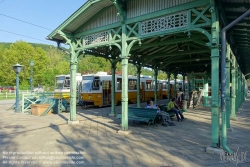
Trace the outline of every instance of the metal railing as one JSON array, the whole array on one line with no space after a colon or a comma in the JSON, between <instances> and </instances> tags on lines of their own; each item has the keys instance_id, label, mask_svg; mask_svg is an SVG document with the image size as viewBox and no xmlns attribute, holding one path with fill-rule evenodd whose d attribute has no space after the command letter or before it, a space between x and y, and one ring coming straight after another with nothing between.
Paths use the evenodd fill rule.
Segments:
<instances>
[{"instance_id":1,"label":"metal railing","mask_svg":"<svg viewBox=\"0 0 250 167\"><path fill-rule=\"evenodd\" d=\"M0 90L0 100L3 99L1 100L8 99L15 99L16 97L16 91L11 90L7 92L1 92ZM30 93L30 90L19 90L19 94L21 98L22 94L26 94Z\"/></svg>"},{"instance_id":2,"label":"metal railing","mask_svg":"<svg viewBox=\"0 0 250 167\"><path fill-rule=\"evenodd\" d=\"M21 111L22 113L26 112L30 112L31 108L32 103L33 104L42 103L44 103L42 102L49 98L53 98L54 96L54 92L45 92L41 93L25 93L27 94L23 93L22 95L21 106Z\"/></svg>"}]
</instances>

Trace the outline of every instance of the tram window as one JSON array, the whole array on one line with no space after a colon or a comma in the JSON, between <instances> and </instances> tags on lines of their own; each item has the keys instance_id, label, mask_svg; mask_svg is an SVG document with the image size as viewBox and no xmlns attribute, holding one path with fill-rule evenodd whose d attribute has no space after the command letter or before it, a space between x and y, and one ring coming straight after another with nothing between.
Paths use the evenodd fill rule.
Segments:
<instances>
[{"instance_id":1,"label":"tram window","mask_svg":"<svg viewBox=\"0 0 250 167\"><path fill-rule=\"evenodd\" d=\"M104 83L102 85L103 89L110 89L111 85L110 81L106 80L102 82Z\"/></svg>"},{"instance_id":2,"label":"tram window","mask_svg":"<svg viewBox=\"0 0 250 167\"><path fill-rule=\"evenodd\" d=\"M146 89L149 90L150 90L154 88L153 83L154 82L146 82Z\"/></svg>"},{"instance_id":3,"label":"tram window","mask_svg":"<svg viewBox=\"0 0 250 167\"><path fill-rule=\"evenodd\" d=\"M93 83L92 89L95 90L99 90L100 88L100 80L98 79L99 80L94 80Z\"/></svg>"},{"instance_id":4,"label":"tram window","mask_svg":"<svg viewBox=\"0 0 250 167\"><path fill-rule=\"evenodd\" d=\"M162 87L162 89L167 89L167 83L163 82Z\"/></svg>"},{"instance_id":5,"label":"tram window","mask_svg":"<svg viewBox=\"0 0 250 167\"><path fill-rule=\"evenodd\" d=\"M121 78L117 78L117 90L122 90L122 79Z\"/></svg>"},{"instance_id":6,"label":"tram window","mask_svg":"<svg viewBox=\"0 0 250 167\"><path fill-rule=\"evenodd\" d=\"M64 88L70 88L70 80L68 79L67 78L64 82Z\"/></svg>"},{"instance_id":7,"label":"tram window","mask_svg":"<svg viewBox=\"0 0 250 167\"><path fill-rule=\"evenodd\" d=\"M128 82L128 89L131 90L135 90L136 88L137 80L133 79L129 79Z\"/></svg>"},{"instance_id":8,"label":"tram window","mask_svg":"<svg viewBox=\"0 0 250 167\"><path fill-rule=\"evenodd\" d=\"M177 83L176 88L176 90L180 90L178 89L182 88L182 83Z\"/></svg>"}]
</instances>

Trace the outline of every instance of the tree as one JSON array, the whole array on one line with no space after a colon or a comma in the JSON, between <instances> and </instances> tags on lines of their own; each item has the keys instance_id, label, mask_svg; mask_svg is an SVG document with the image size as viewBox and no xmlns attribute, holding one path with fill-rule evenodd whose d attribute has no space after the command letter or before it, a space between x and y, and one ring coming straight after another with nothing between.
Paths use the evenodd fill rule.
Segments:
<instances>
[{"instance_id":1,"label":"tree","mask_svg":"<svg viewBox=\"0 0 250 167\"><path fill-rule=\"evenodd\" d=\"M8 49L7 47L4 51L2 55L1 71L2 77L1 84L6 85L14 86L15 84L15 74L11 66L17 63L18 63L24 66L23 67L21 74L20 72L20 86L21 88L25 88L29 87L30 71L30 62L31 58L35 62L34 71L33 82L37 84L38 83L43 82L43 80L42 76L45 71L46 73L46 67L44 64L48 63L48 56L47 58L46 53L43 49L39 48L35 48L31 45L27 43L22 41L18 41L18 42L11 44Z\"/></svg>"}]
</instances>

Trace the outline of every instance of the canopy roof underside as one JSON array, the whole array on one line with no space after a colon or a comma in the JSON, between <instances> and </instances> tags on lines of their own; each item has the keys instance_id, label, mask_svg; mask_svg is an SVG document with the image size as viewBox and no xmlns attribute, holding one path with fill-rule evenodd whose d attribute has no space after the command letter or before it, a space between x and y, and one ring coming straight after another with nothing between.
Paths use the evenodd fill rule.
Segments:
<instances>
[{"instance_id":1,"label":"canopy roof underside","mask_svg":"<svg viewBox=\"0 0 250 167\"><path fill-rule=\"evenodd\" d=\"M200 32L194 31L188 32L176 32L169 34L158 35L143 39L141 41L135 42L130 51L130 57L129 62L135 64L140 63L145 67L156 68L173 73L178 73L205 72L210 73L211 69L211 48L206 44L210 41L205 35ZM117 17L118 9L114 6L112 1L108 0L94 0L96 2L93 6L93 1L88 1L73 14L48 36L48 39L61 42L66 42L58 33L58 30L70 34L75 35L81 33L88 32L99 27L95 27L91 23L91 19L94 23L95 17L104 17L104 15L110 16L110 20L105 20L105 26L114 25L118 27L122 25L120 17ZM231 46L233 55L235 55L242 72L248 79L250 72L250 32L249 28L250 24L250 16L245 18L227 32L227 41ZM215 5L219 5L220 25L221 29L243 14L250 6L250 0L219 0ZM119 58L120 50L114 46L105 45L99 47L87 48L86 53L107 58L110 58L110 54L114 58ZM171 7L173 0L164 0L164 5L157 5L164 7ZM184 5L196 1L194 0L182 0L180 5ZM131 14L126 18L130 21L134 19L136 15L133 12L134 15ZM211 33L211 25L202 27L208 32ZM211 19L211 13L207 11L203 14L208 18ZM206 6L201 6L200 8L196 8L197 11L201 12ZM148 14L147 11L140 11L141 15ZM194 12L191 17L195 18L197 16ZM103 25L103 23L97 23L96 21L95 25ZM128 11L133 6L127 6ZM197 22L202 23L202 19ZM134 26L131 22L131 27Z\"/></svg>"}]
</instances>

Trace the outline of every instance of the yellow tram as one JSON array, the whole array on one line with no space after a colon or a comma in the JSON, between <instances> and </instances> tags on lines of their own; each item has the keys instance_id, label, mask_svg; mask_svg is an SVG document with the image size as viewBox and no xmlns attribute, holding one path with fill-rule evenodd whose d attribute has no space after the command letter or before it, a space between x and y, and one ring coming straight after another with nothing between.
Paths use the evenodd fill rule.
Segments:
<instances>
[{"instance_id":1,"label":"yellow tram","mask_svg":"<svg viewBox=\"0 0 250 167\"><path fill-rule=\"evenodd\" d=\"M98 106L102 106L111 105L112 97L111 99L112 89L112 75L108 75L107 72L99 72L95 74L82 75L82 80L81 91L80 93L81 99L79 103L82 106L91 105ZM149 98L154 99L155 79L148 76L141 76L140 81L140 93L141 101L145 101L149 99ZM137 76L128 76L128 98L129 102L135 103L137 100ZM121 102L122 94L122 76L115 74L115 103L116 105ZM167 87L168 83L164 80L157 80L157 99L167 98L168 91ZM171 95L174 91L174 85L171 81ZM178 88L183 82L179 81Z\"/></svg>"},{"instance_id":2,"label":"yellow tram","mask_svg":"<svg viewBox=\"0 0 250 167\"><path fill-rule=\"evenodd\" d=\"M111 98L112 90L111 92L112 84L112 75L108 75L107 72L99 72L95 74L82 75L81 97L80 104L84 106L86 105L103 106L110 105L112 100ZM137 78L134 76L128 76L128 98L130 102L136 102L137 100ZM115 100L115 104L117 104L121 102L122 87L122 76L120 75L115 75L115 96L116 94Z\"/></svg>"},{"instance_id":3,"label":"yellow tram","mask_svg":"<svg viewBox=\"0 0 250 167\"><path fill-rule=\"evenodd\" d=\"M55 85L54 94L54 98L61 98L66 99L69 104L70 98L70 74L64 74L62 75L57 75L55 79ZM77 89L81 88L80 87L80 86L82 79L81 73L77 73L76 75L76 79Z\"/></svg>"}]
</instances>

